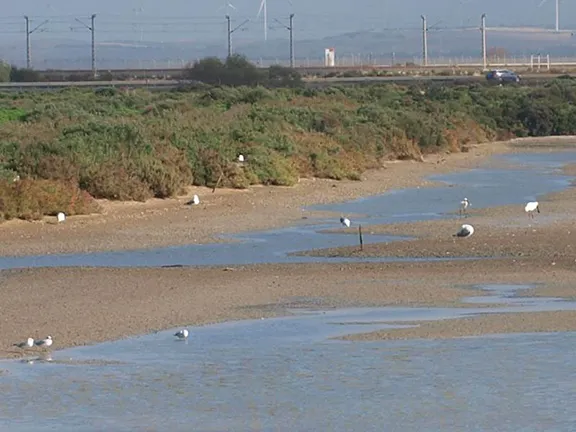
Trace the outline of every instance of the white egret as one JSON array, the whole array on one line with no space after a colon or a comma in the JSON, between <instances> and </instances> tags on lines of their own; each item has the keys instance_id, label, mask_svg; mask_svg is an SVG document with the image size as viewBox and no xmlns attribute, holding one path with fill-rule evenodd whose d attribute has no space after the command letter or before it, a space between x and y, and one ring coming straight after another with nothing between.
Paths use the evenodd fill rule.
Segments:
<instances>
[{"instance_id":1,"label":"white egret","mask_svg":"<svg viewBox=\"0 0 576 432\"><path fill-rule=\"evenodd\" d=\"M186 329L182 329L173 335L176 337L180 339L184 339L188 338L189 334L189 331Z\"/></svg>"},{"instance_id":2,"label":"white egret","mask_svg":"<svg viewBox=\"0 0 576 432\"><path fill-rule=\"evenodd\" d=\"M47 339L40 340L35 342L37 346L44 346L49 347L53 344L53 340L51 336L50 335L45 338Z\"/></svg>"},{"instance_id":3,"label":"white egret","mask_svg":"<svg viewBox=\"0 0 576 432\"><path fill-rule=\"evenodd\" d=\"M16 346L20 348L24 348L28 347L29 348L34 346L34 339L30 337L28 337L26 341L18 344L14 344L14 346Z\"/></svg>"},{"instance_id":4,"label":"white egret","mask_svg":"<svg viewBox=\"0 0 576 432\"><path fill-rule=\"evenodd\" d=\"M340 219L340 222L343 226L350 227L351 223L351 221L349 219L342 216Z\"/></svg>"},{"instance_id":5,"label":"white egret","mask_svg":"<svg viewBox=\"0 0 576 432\"><path fill-rule=\"evenodd\" d=\"M57 219L58 223L64 222L66 220L66 216L65 213L61 212L60 211L57 215Z\"/></svg>"},{"instance_id":6,"label":"white egret","mask_svg":"<svg viewBox=\"0 0 576 432\"><path fill-rule=\"evenodd\" d=\"M534 211L536 211L539 213L540 213L539 204L537 201L532 201L534 202L528 202L525 207L525 212L528 214L529 218L534 218Z\"/></svg>"},{"instance_id":7,"label":"white egret","mask_svg":"<svg viewBox=\"0 0 576 432\"><path fill-rule=\"evenodd\" d=\"M460 230L453 236L460 237L470 237L474 232L474 227L471 225L467 224L463 224Z\"/></svg>"},{"instance_id":8,"label":"white egret","mask_svg":"<svg viewBox=\"0 0 576 432\"><path fill-rule=\"evenodd\" d=\"M460 203L459 214L461 215L465 215L466 211L466 210L471 204L468 198L464 198Z\"/></svg>"}]
</instances>

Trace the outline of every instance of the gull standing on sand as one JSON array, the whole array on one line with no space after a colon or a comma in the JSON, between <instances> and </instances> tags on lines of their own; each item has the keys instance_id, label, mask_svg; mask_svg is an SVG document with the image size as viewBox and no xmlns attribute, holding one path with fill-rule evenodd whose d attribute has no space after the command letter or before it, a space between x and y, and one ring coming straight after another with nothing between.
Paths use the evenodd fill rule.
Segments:
<instances>
[{"instance_id":1,"label":"gull standing on sand","mask_svg":"<svg viewBox=\"0 0 576 432\"><path fill-rule=\"evenodd\" d=\"M200 202L199 196L196 194L194 194L193 199L186 203L189 205L198 205Z\"/></svg>"},{"instance_id":2,"label":"gull standing on sand","mask_svg":"<svg viewBox=\"0 0 576 432\"><path fill-rule=\"evenodd\" d=\"M65 213L61 212L60 211L57 215L57 219L58 223L61 223L65 221L66 220L66 216Z\"/></svg>"},{"instance_id":3,"label":"gull standing on sand","mask_svg":"<svg viewBox=\"0 0 576 432\"><path fill-rule=\"evenodd\" d=\"M174 336L180 339L187 339L189 335L189 331L187 329L183 329L174 334Z\"/></svg>"},{"instance_id":4,"label":"gull standing on sand","mask_svg":"<svg viewBox=\"0 0 576 432\"><path fill-rule=\"evenodd\" d=\"M53 340L51 336L50 335L45 338L47 339L36 341L36 345L39 346L44 346L49 347L53 344Z\"/></svg>"},{"instance_id":5,"label":"gull standing on sand","mask_svg":"<svg viewBox=\"0 0 576 432\"><path fill-rule=\"evenodd\" d=\"M453 236L460 237L470 237L474 233L474 229L472 225L467 224L463 224L460 230Z\"/></svg>"},{"instance_id":6,"label":"gull standing on sand","mask_svg":"<svg viewBox=\"0 0 576 432\"><path fill-rule=\"evenodd\" d=\"M525 212L528 214L529 218L534 218L534 211L536 211L539 213L540 213L539 204L537 201L532 201L534 202L528 202L525 207Z\"/></svg>"},{"instance_id":7,"label":"gull standing on sand","mask_svg":"<svg viewBox=\"0 0 576 432\"><path fill-rule=\"evenodd\" d=\"M30 337L28 337L26 341L18 344L14 344L14 346L16 346L20 348L26 348L26 347L30 348L34 346L34 339Z\"/></svg>"},{"instance_id":8,"label":"gull standing on sand","mask_svg":"<svg viewBox=\"0 0 576 432\"><path fill-rule=\"evenodd\" d=\"M469 198L464 198L460 203L459 214L462 216L466 214L466 210L471 204L468 199Z\"/></svg>"},{"instance_id":9,"label":"gull standing on sand","mask_svg":"<svg viewBox=\"0 0 576 432\"><path fill-rule=\"evenodd\" d=\"M351 221L349 219L342 216L340 219L340 222L343 226L350 227L351 223Z\"/></svg>"}]
</instances>

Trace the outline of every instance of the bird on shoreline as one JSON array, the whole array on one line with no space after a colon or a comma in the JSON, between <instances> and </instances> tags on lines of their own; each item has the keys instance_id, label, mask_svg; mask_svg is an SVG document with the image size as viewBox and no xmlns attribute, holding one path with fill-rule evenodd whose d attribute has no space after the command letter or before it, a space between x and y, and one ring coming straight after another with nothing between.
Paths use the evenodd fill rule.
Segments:
<instances>
[{"instance_id":1,"label":"bird on shoreline","mask_svg":"<svg viewBox=\"0 0 576 432\"><path fill-rule=\"evenodd\" d=\"M187 204L188 205L198 205L200 202L199 196L196 194L195 193L192 199L193 200L188 201Z\"/></svg>"},{"instance_id":2,"label":"bird on shoreline","mask_svg":"<svg viewBox=\"0 0 576 432\"><path fill-rule=\"evenodd\" d=\"M189 335L189 331L186 329L182 329L173 335L179 339L184 340L182 339L187 339Z\"/></svg>"},{"instance_id":3,"label":"bird on shoreline","mask_svg":"<svg viewBox=\"0 0 576 432\"><path fill-rule=\"evenodd\" d=\"M525 207L525 211L528 215L529 218L533 219L534 217L534 211L536 211L540 213L539 205L538 201L534 201L532 202L528 202Z\"/></svg>"},{"instance_id":4,"label":"bird on shoreline","mask_svg":"<svg viewBox=\"0 0 576 432\"><path fill-rule=\"evenodd\" d=\"M28 337L26 341L18 344L14 344L14 346L16 346L20 348L29 348L33 347L35 342L33 338L29 337Z\"/></svg>"},{"instance_id":5,"label":"bird on shoreline","mask_svg":"<svg viewBox=\"0 0 576 432\"><path fill-rule=\"evenodd\" d=\"M464 216L466 213L467 208L472 205L466 196L460 203L460 205L459 212L460 216Z\"/></svg>"},{"instance_id":6,"label":"bird on shoreline","mask_svg":"<svg viewBox=\"0 0 576 432\"><path fill-rule=\"evenodd\" d=\"M342 216L341 215L340 222L343 226L350 227L351 223L351 221L349 219Z\"/></svg>"},{"instance_id":7,"label":"bird on shoreline","mask_svg":"<svg viewBox=\"0 0 576 432\"><path fill-rule=\"evenodd\" d=\"M52 336L48 335L45 339L37 341L34 343L38 346L43 346L50 347L53 343L53 341Z\"/></svg>"},{"instance_id":8,"label":"bird on shoreline","mask_svg":"<svg viewBox=\"0 0 576 432\"><path fill-rule=\"evenodd\" d=\"M460 230L455 234L453 235L456 237L460 237L464 238L472 236L474 232L474 227L471 225L467 224L463 224Z\"/></svg>"}]
</instances>

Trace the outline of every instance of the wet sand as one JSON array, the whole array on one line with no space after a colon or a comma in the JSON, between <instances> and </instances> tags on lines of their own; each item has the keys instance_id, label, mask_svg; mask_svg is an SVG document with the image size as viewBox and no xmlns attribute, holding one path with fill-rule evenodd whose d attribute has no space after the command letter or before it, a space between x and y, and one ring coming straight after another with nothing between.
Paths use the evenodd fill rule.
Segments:
<instances>
[{"instance_id":1,"label":"wet sand","mask_svg":"<svg viewBox=\"0 0 576 432\"><path fill-rule=\"evenodd\" d=\"M547 288L570 294L575 279L573 260L559 260L555 267L541 259L521 259L477 260L466 263L466 268L454 261L397 263L263 265L226 268L171 268L149 269L59 268L15 270L2 272L0 305L3 321L0 337L0 356L16 357L41 351L37 348L22 350L11 345L28 337L42 338L50 334L55 338L53 349L117 339L183 325L199 325L238 319L255 319L285 315L289 308L307 307L322 308L400 305L411 306L462 306L459 301L464 297L486 295L482 291L471 286L483 283L543 283ZM576 328L576 320L559 321L564 329L567 324ZM449 325L445 329L446 334L459 331Z\"/></svg>"},{"instance_id":2,"label":"wet sand","mask_svg":"<svg viewBox=\"0 0 576 432\"><path fill-rule=\"evenodd\" d=\"M472 317L436 321L389 323L390 324L412 325L416 327L385 330L362 334L345 336L339 339L353 341L397 340L418 339L444 339L502 334L521 333L567 332L576 330L576 311L555 311L553 312L522 312L499 314L484 314Z\"/></svg>"},{"instance_id":3,"label":"wet sand","mask_svg":"<svg viewBox=\"0 0 576 432\"><path fill-rule=\"evenodd\" d=\"M516 207L482 210L466 219L479 227L478 233L468 239L452 239L454 221L425 222L413 228L420 238L391 245L368 245L363 253L367 255L422 256L500 256L504 258L461 262L434 262L261 265L226 268L166 268L152 269L48 268L4 271L0 273L0 309L3 321L0 336L0 356L17 357L41 351L38 347L26 351L11 346L29 337L42 338L49 334L55 338L53 349L122 338L178 326L207 324L227 320L282 316L292 307L336 307L402 305L413 306L460 306L460 298L483 294L462 286L485 283L541 283L545 286L535 290L535 295L552 291L567 297L574 296L576 257L572 250L573 223L569 217L575 196L569 191L543 199L542 208L547 208L530 227L524 214L518 218ZM200 242L212 239L215 234L267 228L303 220L301 207L308 204L340 201L400 187L429 186L422 176L475 167L489 155L513 151L542 150L538 144L524 144L519 148L503 144L490 144L448 157L431 157L427 163L406 162L390 163L389 168L369 173L365 182L304 181L294 188L254 188L247 191L218 191L214 194L200 194L204 204L193 208L184 208L185 199L139 204L109 204L105 215L71 218L63 224L13 222L0 227L4 255L71 252L151 247ZM559 330L576 329L576 322L560 312L557 318L542 318L542 328ZM494 327L509 330L527 328L515 318L506 317ZM462 335L464 325L446 321L441 334ZM409 234L407 226L370 227L375 231ZM483 224L497 227L488 232L482 229ZM566 141L549 151L562 150ZM504 235L512 225L515 234Z\"/></svg>"},{"instance_id":4,"label":"wet sand","mask_svg":"<svg viewBox=\"0 0 576 432\"><path fill-rule=\"evenodd\" d=\"M315 179L303 179L293 187L255 187L245 190L216 190L214 194L208 188L191 188L186 196L165 200L150 200L145 203L100 201L104 213L95 215L70 217L62 224L55 224L55 217L36 222L12 221L0 224L0 256L13 256L139 249L225 241L219 235L274 228L301 223L310 223L310 219L326 215L301 210L308 205L341 202L365 196L380 194L392 189L412 187L428 187L436 185L423 177L475 168L495 154L532 151L558 151L574 149L575 137L559 137L547 139L533 139L471 145L466 152L427 156L423 162L405 161L392 161L385 163L381 169L368 172L363 176L363 181L338 181ZM197 193L202 201L197 207L184 205ZM494 165L505 165L502 161Z\"/></svg>"}]
</instances>

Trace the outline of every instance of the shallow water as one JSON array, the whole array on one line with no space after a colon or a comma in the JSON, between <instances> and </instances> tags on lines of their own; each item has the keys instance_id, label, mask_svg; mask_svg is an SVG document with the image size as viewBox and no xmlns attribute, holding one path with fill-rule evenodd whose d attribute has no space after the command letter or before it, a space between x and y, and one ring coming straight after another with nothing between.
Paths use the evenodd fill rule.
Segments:
<instances>
[{"instance_id":1,"label":"shallow water","mask_svg":"<svg viewBox=\"0 0 576 432\"><path fill-rule=\"evenodd\" d=\"M438 341L410 341L348 342L330 339L342 335L400 326L385 323L455 318L475 313L576 309L576 302L534 299L532 304L522 306L515 303L503 309L390 308L293 311L295 315L283 318L226 323L192 329L189 341L175 341L172 330L126 340L55 352L52 362L2 362L0 367L7 371L0 379L0 430L23 431L156 430L193 431L413 431L422 430L467 431L572 430L576 416L571 409L576 400L576 390L567 377L572 375L573 349L576 333L502 336ZM501 302L506 302L515 291L530 286L485 287ZM102 365L93 360L110 361Z\"/></svg>"},{"instance_id":2,"label":"shallow water","mask_svg":"<svg viewBox=\"0 0 576 432\"><path fill-rule=\"evenodd\" d=\"M309 210L336 211L334 219L319 220L311 224L260 232L254 232L230 236L242 242L227 244L210 244L131 251L20 257L0 257L0 270L19 267L66 266L145 267L151 266L189 265L240 265L262 263L329 262L352 262L413 261L409 258L400 259L383 257L371 258L337 258L294 256L289 253L313 249L358 245L358 234L347 235L318 232L339 227L339 213L351 213L364 215L353 220L353 225L362 224L367 228L363 231L365 244L401 239L406 237L369 234L369 225L446 218L454 218L455 232L460 224L457 213L459 201L465 196L471 200L473 209L508 204L521 204L545 194L563 190L571 183L572 177L559 174L559 169L563 164L576 162L576 152L565 152L504 156L500 158L519 165L518 169L487 169L481 168L459 173L430 177L448 184L442 187L397 190L381 195L339 204L312 206ZM520 207L519 217L524 216Z\"/></svg>"},{"instance_id":3,"label":"shallow water","mask_svg":"<svg viewBox=\"0 0 576 432\"><path fill-rule=\"evenodd\" d=\"M53 352L52 361L35 360L32 364L14 361L0 363L0 431L150 431L157 430L188 431L487 431L573 431L576 417L571 410L576 402L576 390L571 379L576 333L497 336L438 341L345 342L329 338L391 327L390 323L457 318L471 314L576 309L576 303L554 298L515 298L516 291L530 286L484 285L485 295L464 299L469 303L508 303L507 308L372 308L337 310L293 310L293 317L237 322L194 328L189 342L175 341L171 330L120 341ZM432 178L449 183L446 187L404 190L339 205L318 206L314 209L365 214L358 222L364 224L452 217L459 200L467 195L475 208L514 203L520 204L544 194L564 189L572 179L557 173L562 164L576 161L576 153L512 155L503 158L523 166L513 170L478 170ZM0 259L0 268L53 265L130 266L244 264L260 262L326 261L322 258L286 257L286 253L305 249L356 244L356 235L321 234L316 231L339 225L336 221L321 221L316 225L240 235L244 243L225 245L206 245L132 252ZM366 236L366 242L393 238Z\"/></svg>"}]
</instances>

